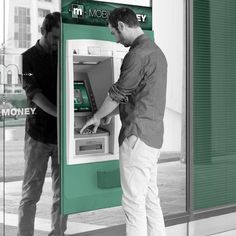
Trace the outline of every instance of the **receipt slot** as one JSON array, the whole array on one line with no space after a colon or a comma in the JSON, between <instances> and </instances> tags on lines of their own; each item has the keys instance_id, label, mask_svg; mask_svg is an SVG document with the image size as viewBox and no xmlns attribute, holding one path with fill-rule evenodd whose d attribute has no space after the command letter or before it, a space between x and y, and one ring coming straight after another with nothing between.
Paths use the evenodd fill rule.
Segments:
<instances>
[{"instance_id":1,"label":"receipt slot","mask_svg":"<svg viewBox=\"0 0 236 236\"><path fill-rule=\"evenodd\" d=\"M70 5L67 0L64 5L63 12L63 17L60 58L61 62L60 73L61 71L59 91L59 107L60 111L59 143L61 162L61 210L62 214L69 214L99 209L121 205L121 193L119 166L119 154L118 137L121 125L119 116L114 117L108 126L100 126L96 134L93 134L90 129L86 130L85 134L80 134L80 130L88 119L100 108L107 95L111 85L118 80L123 59L129 49L115 42L115 38L110 32L107 26L99 26L89 25L87 21L89 16L85 15L80 18L71 19ZM89 13L88 9L94 1L84 2L84 9ZM144 31L151 37L153 37L152 31ZM149 16L152 9L144 8ZM98 3L102 6L106 3ZM77 24L81 20L82 24Z\"/></svg>"}]
</instances>

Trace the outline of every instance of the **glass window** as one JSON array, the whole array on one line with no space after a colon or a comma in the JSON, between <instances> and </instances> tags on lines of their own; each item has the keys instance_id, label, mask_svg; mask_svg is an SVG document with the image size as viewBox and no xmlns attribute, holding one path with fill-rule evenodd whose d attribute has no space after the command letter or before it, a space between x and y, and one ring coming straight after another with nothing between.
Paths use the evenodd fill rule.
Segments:
<instances>
[{"instance_id":1,"label":"glass window","mask_svg":"<svg viewBox=\"0 0 236 236\"><path fill-rule=\"evenodd\" d=\"M185 59L185 35L183 31L186 22L179 19L185 17L184 4L185 0L157 0L158 5L168 7L174 4L175 7L170 8L176 11L171 14L166 15L161 7L157 12L158 18L154 18L154 30L157 34L156 39L157 44L165 51L169 66L169 76L168 80L175 84L168 83L168 93L165 123L166 135L158 169L159 187L163 210L166 215L183 212L186 210L186 165L185 138L184 134L186 125L185 120L186 113L184 84L185 80L184 71L186 70L184 61ZM6 44L6 50L11 50L18 55L4 55L0 60L0 64L6 66L12 64L16 65L21 72L21 59L20 54L37 42L33 41L40 36L40 24L44 16L53 11L60 11L60 1L44 0L39 0L38 5L44 4L42 8L33 9L37 4L31 4L32 1L24 0L18 1L8 0L11 7L5 9L8 16L4 23L0 21L0 24L5 24L6 29L13 29L6 32L6 36L9 40ZM18 206L21 196L21 188L24 166L24 152L25 116L21 116L16 119L11 117L7 118L4 127L7 134L7 140L4 139L6 163L6 189L5 212L13 215L17 218L18 210ZM104 209L76 214L70 216L68 221L109 226L124 224L124 216L121 207L117 207L110 209ZM27 102L19 77L15 74L8 74L7 79L11 86L3 85L0 84L0 94L4 91L6 99L15 107L27 107ZM50 225L51 192L50 163L49 167L43 193L37 208L36 218L43 219ZM3 134L3 122L0 122L0 133ZM0 71L0 81L3 81L4 74ZM167 33L165 22L169 22L168 31ZM3 152L2 146L0 146L0 154ZM3 143L2 136L0 136L0 143ZM176 61L175 55L179 55ZM176 78L174 82L170 78ZM34 11L37 15L32 15ZM175 63L179 62L178 67ZM13 199L14 195L14 204L12 203ZM14 7L14 11L10 10ZM178 11L178 15L174 14ZM169 39L168 43L164 43Z\"/></svg>"},{"instance_id":2,"label":"glass window","mask_svg":"<svg viewBox=\"0 0 236 236\"><path fill-rule=\"evenodd\" d=\"M232 205L236 203L236 109L235 102L236 100L236 85L235 81L236 75L235 65L236 59L236 36L235 32L236 22L235 14L236 10L236 1L225 1L203 0L205 1L195 0L193 6L193 78L194 90L193 105L194 159L194 210L202 210L207 208L222 207L226 205Z\"/></svg>"},{"instance_id":3,"label":"glass window","mask_svg":"<svg viewBox=\"0 0 236 236\"><path fill-rule=\"evenodd\" d=\"M38 11L38 16L42 18L44 18L46 15L50 13L50 10L46 9L43 9L39 8Z\"/></svg>"},{"instance_id":4,"label":"glass window","mask_svg":"<svg viewBox=\"0 0 236 236\"><path fill-rule=\"evenodd\" d=\"M38 12L38 5L32 3L37 1L21 0L5 0L0 2L0 108L3 100L7 102L9 106L13 106L19 108L24 108L28 107L26 97L18 74L21 74L21 54L34 44L39 37L37 29L39 23L37 14L33 15L34 12ZM0 115L0 182L3 178L3 157L5 157L5 206L3 206L3 196L0 189L0 204L1 212L5 212L6 221L8 222L6 228L12 227L14 232L16 232L16 226L19 204L21 197L21 192L24 167L24 151L25 121L26 115L10 116L6 117L4 123ZM51 207L50 172L50 162L46 182L42 197L37 207L36 219L42 219L47 221L50 229ZM45 6L45 10L52 11L60 11L60 0L47 3L48 9ZM5 7L5 19L3 19L2 9L4 9L2 5L3 1L7 3ZM8 68L13 64L12 73L7 73ZM39 229L35 227L35 235ZM3 140L3 132L5 135L5 140ZM5 27L4 38L3 36L4 26ZM12 231L11 233L5 235L13 235ZM8 217L13 215L13 219ZM1 49L4 44L4 50ZM1 230L4 228L1 225ZM47 206L45 208L45 202ZM42 233L46 235L47 233Z\"/></svg>"},{"instance_id":5,"label":"glass window","mask_svg":"<svg viewBox=\"0 0 236 236\"><path fill-rule=\"evenodd\" d=\"M19 22L19 18L16 14L15 16L14 20L15 18L15 23L18 23Z\"/></svg>"},{"instance_id":6,"label":"glass window","mask_svg":"<svg viewBox=\"0 0 236 236\"><path fill-rule=\"evenodd\" d=\"M9 71L7 73L7 83L8 85L12 85L12 73L13 72Z\"/></svg>"},{"instance_id":7,"label":"glass window","mask_svg":"<svg viewBox=\"0 0 236 236\"><path fill-rule=\"evenodd\" d=\"M15 32L14 37L15 40L18 40L19 38L19 33L17 32Z\"/></svg>"},{"instance_id":8,"label":"glass window","mask_svg":"<svg viewBox=\"0 0 236 236\"><path fill-rule=\"evenodd\" d=\"M30 26L30 17L28 16L30 12L30 10L29 8L19 7L15 7L15 14L17 14L15 17L15 32L14 34L15 46L22 48L27 48L27 44L28 46L30 43L30 39L31 35L26 33L27 28L31 27Z\"/></svg>"},{"instance_id":9,"label":"glass window","mask_svg":"<svg viewBox=\"0 0 236 236\"><path fill-rule=\"evenodd\" d=\"M26 17L26 19L25 23L28 25L30 25L31 22L30 17Z\"/></svg>"}]
</instances>

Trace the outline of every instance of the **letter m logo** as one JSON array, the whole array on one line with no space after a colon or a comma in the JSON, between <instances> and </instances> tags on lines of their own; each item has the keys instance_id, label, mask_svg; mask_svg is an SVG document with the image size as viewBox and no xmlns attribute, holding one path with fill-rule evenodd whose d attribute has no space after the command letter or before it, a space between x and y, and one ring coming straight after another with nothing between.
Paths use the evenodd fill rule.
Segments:
<instances>
[{"instance_id":1,"label":"letter m logo","mask_svg":"<svg viewBox=\"0 0 236 236\"><path fill-rule=\"evenodd\" d=\"M83 17L84 15L84 6L82 5L76 4L72 4L72 18L76 18Z\"/></svg>"}]
</instances>

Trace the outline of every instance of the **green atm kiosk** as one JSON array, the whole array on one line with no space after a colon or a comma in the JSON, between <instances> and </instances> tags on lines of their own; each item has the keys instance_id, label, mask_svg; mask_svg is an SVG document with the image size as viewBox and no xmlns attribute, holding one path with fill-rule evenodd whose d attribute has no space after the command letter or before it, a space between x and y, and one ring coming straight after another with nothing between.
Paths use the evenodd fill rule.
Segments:
<instances>
[{"instance_id":1,"label":"green atm kiosk","mask_svg":"<svg viewBox=\"0 0 236 236\"><path fill-rule=\"evenodd\" d=\"M110 33L107 27L107 18L110 11L117 7L126 6L124 5L97 1L79 0L75 1L67 0L62 0L62 34L60 55L61 75L59 88L60 92L59 105L60 103L60 145L61 167L61 204L62 214L69 214L121 205L121 192L119 170L119 157L118 136L121 124L118 116L107 126L99 127L97 133L93 135L88 128L85 134L81 135L79 131L88 118L92 116L101 105L105 98L111 85L118 80L122 61L128 49L114 42L114 38ZM151 7L128 6L135 11L142 27L149 36L153 38L152 27L152 11Z\"/></svg>"}]
</instances>

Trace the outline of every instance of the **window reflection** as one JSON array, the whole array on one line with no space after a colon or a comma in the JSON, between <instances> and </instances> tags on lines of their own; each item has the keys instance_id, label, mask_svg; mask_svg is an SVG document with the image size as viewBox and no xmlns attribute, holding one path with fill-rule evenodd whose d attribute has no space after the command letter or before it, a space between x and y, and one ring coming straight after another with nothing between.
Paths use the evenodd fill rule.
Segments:
<instances>
[{"instance_id":1,"label":"window reflection","mask_svg":"<svg viewBox=\"0 0 236 236\"><path fill-rule=\"evenodd\" d=\"M194 85L194 104L193 108L194 134L194 210L204 210L208 208L219 208L236 203L236 173L235 169L236 165L236 146L235 117L236 113L235 104L235 78L236 74L235 67L236 54L235 53L236 47L235 26L236 22L235 18L236 2L230 1L226 4L222 1L195 1L193 7L193 54L194 56L193 61L194 71L193 75Z\"/></svg>"},{"instance_id":2,"label":"window reflection","mask_svg":"<svg viewBox=\"0 0 236 236\"><path fill-rule=\"evenodd\" d=\"M158 171L158 180L163 210L165 215L169 215L175 213L181 213L186 211L186 170L185 131L186 127L185 80L185 33L182 31L185 26L185 21L180 19L185 19L184 0L156 0L163 7L158 10L155 9L157 15L161 16L157 22L154 18L157 42L167 55L168 65L168 89L167 106L165 117L165 141L159 162ZM59 10L60 1L44 0L31 1L21 0L17 1L17 5L14 0L7 0L6 9L8 17L5 20L0 22L2 28L4 23L7 29L5 37L7 39L0 55L0 106L3 100L9 102L12 106L23 108L27 107L26 98L22 89L19 75L21 72L21 59L20 54L28 48L35 44L36 40L40 38L40 28L43 18L47 13ZM3 154L3 145L5 149L6 164L5 168L6 172L6 213L14 215L16 221L21 192L21 184L24 167L24 153L23 155L24 142L25 116L18 117L7 117L4 121L0 120L0 153ZM123 212L119 206L111 209L103 209L91 212L76 214L70 216L71 221L81 222L107 226L123 224L124 220ZM50 224L51 191L50 178L46 178L44 190L43 194L38 206L37 218L42 218L47 219ZM166 10L171 4L174 10L179 9L179 14L165 14ZM11 64L18 66L19 72L7 71L7 66ZM168 27L173 35L166 34L166 24L168 18L170 23ZM3 166L1 161L0 177L2 177ZM178 67L175 63L183 62ZM3 140L3 132L5 132L5 140ZM50 168L47 174L50 177ZM13 7L15 11L9 11Z\"/></svg>"},{"instance_id":3,"label":"window reflection","mask_svg":"<svg viewBox=\"0 0 236 236\"><path fill-rule=\"evenodd\" d=\"M14 18L15 20L14 29L15 27L14 35L15 47L18 48L26 48L30 47L31 35L28 29L30 28L30 8L20 7L15 7L15 14Z\"/></svg>"}]
</instances>

